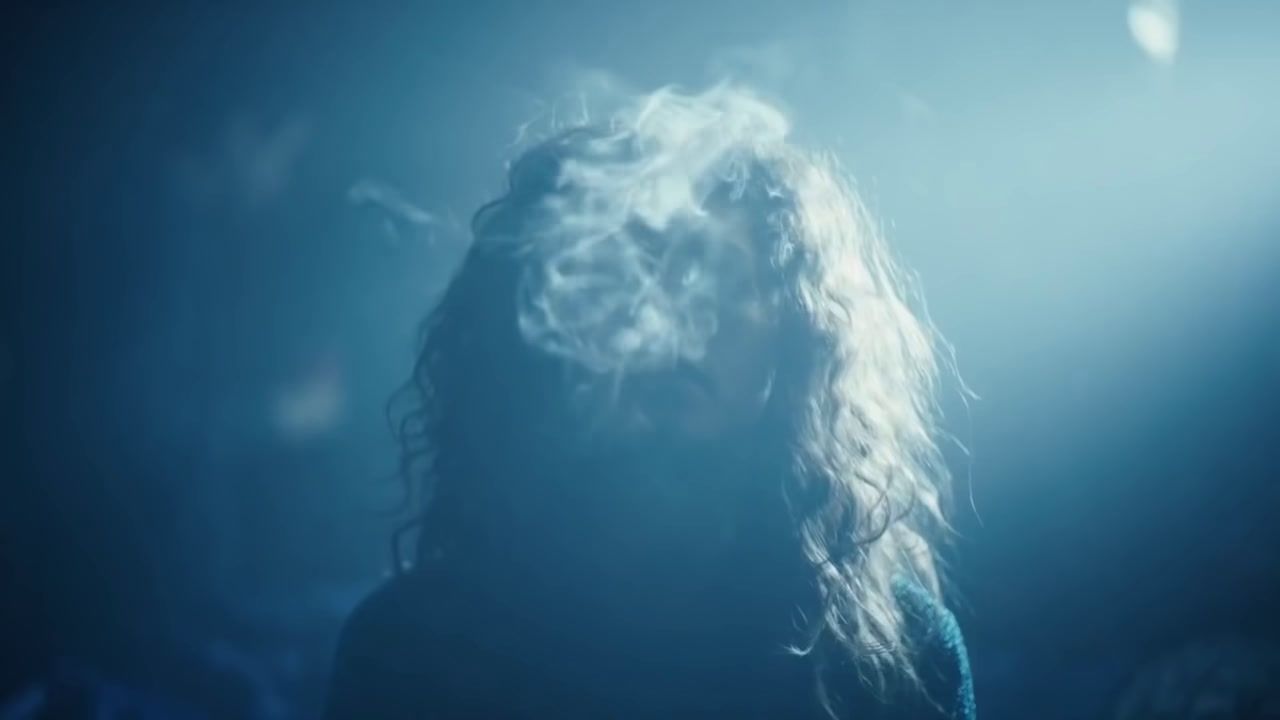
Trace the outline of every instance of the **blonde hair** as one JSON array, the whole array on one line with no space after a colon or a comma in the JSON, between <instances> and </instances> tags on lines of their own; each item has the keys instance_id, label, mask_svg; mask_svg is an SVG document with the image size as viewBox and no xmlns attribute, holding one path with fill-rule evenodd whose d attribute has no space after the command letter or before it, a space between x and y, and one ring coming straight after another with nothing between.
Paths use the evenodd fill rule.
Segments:
<instances>
[{"instance_id":1,"label":"blonde hair","mask_svg":"<svg viewBox=\"0 0 1280 720\"><path fill-rule=\"evenodd\" d=\"M409 389L418 401L401 422L405 476L414 479L423 460L428 466L424 477L434 483L441 503L481 509L485 502L457 500L465 493L482 493L475 475L455 468L467 442L454 418L471 410L478 394L466 390L478 356L454 357L461 343L475 347L487 333L520 335L507 342L533 345L601 371L636 359L626 354L661 344L665 336L627 345L608 342L612 330L573 324L550 312L579 303L599 307L602 298L548 297L545 284L523 294L512 323L510 306L490 302L494 287L518 286L529 274L519 265L578 251L583 236L612 253L606 258L573 258L594 271L641 251L617 245L637 213L653 228L682 217L705 218L708 198L728 186L730 199L759 211L769 259L783 292L790 357L776 383L786 422L789 462L785 494L795 533L821 598L819 612L808 620L807 635L792 651L816 658L820 700L834 716L836 700L827 689L824 669L844 659L874 686L894 675L919 684L902 583L937 600L942 592L936 546L946 537L949 476L935 440L939 416L935 397L944 346L928 319L913 280L899 267L862 201L833 158L802 151L788 142L786 118L772 105L739 88L719 86L697 96L666 89L628 107L607 125L572 129L534 146L511 166L507 194L479 210L472 223L477 242L427 324L424 345ZM694 325L673 319L647 326L653 332L683 332ZM494 366L481 382L519 382ZM426 528L438 536L449 523L444 510ZM679 337L669 347L696 347L698 338Z\"/></svg>"}]
</instances>

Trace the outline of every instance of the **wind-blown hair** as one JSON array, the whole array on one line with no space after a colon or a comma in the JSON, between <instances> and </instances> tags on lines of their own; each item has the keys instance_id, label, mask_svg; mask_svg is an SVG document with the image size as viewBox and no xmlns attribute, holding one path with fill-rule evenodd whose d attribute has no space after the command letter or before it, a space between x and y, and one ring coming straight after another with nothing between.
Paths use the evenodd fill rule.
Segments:
<instances>
[{"instance_id":1,"label":"wind-blown hair","mask_svg":"<svg viewBox=\"0 0 1280 720\"><path fill-rule=\"evenodd\" d=\"M617 182L617 173L571 171L624 141L626 167L673 173L671 159L702 152L696 168L676 163L689 182L678 195L704 217L726 203L748 209L761 229L761 249L779 285L783 352L768 413L788 454L779 502L784 502L821 603L794 651L814 654L820 667L844 654L871 680L895 676L917 680L912 643L906 632L907 612L894 588L905 579L935 596L941 594L936 546L948 532L944 514L949 478L935 441L938 414L935 397L940 342L925 317L912 312L918 298L861 201L832 158L800 151L788 142L778 112L746 92L720 87L693 97L664 90L606 125L564 131L525 152L510 168L507 194L480 209L473 219L474 244L425 326L423 344L406 396L411 404L400 420L404 475L428 496L422 521L422 552L436 552L471 531L469 543L493 542L476 532L517 532L500 516L504 494L519 492L520 480L488 471L492 450L539 431L528 413L553 402L557 359L572 358L567 325L545 322L531 333L524 310L552 307L553 303L520 305L516 295L528 280L528 267L561 250L584 225L562 223L548 232L548 208L563 210L592 182ZM652 193L623 193L631 218ZM591 347L618 350L606 341Z\"/></svg>"}]
</instances>

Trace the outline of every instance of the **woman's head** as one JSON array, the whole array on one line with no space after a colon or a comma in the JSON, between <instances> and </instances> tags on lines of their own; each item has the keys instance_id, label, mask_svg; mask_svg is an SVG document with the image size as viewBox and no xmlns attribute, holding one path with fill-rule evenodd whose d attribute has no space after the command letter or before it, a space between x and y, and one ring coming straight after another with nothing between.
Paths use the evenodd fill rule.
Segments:
<instances>
[{"instance_id":1,"label":"woman's head","mask_svg":"<svg viewBox=\"0 0 1280 720\"><path fill-rule=\"evenodd\" d=\"M508 193L479 210L473 221L474 244L426 326L424 344L411 385L417 402L405 418L406 472L430 491L425 533L441 542L478 526L515 533L505 519L536 511L539 487L562 470L613 457L680 473L669 458L693 458L695 491L682 494L698 513L741 503L744 496L785 514L791 529L777 537L802 553L823 603L801 648L843 645L868 669L910 669L910 649L902 637L903 613L891 590L895 577L908 576L937 592L932 539L942 529L946 474L934 443L934 335L906 304L905 282L855 194L830 160L793 148L783 114L747 92L719 86L698 96L661 91L627 108L609 124L566 131L532 148L511 166ZM747 457L745 477L712 477L715 460Z\"/></svg>"}]
</instances>

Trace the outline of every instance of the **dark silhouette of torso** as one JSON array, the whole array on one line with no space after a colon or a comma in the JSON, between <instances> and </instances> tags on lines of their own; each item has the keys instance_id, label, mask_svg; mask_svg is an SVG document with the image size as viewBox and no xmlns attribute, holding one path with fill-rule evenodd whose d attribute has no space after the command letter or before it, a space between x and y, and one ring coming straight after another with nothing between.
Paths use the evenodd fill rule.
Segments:
<instances>
[{"instance_id":1,"label":"dark silhouette of torso","mask_svg":"<svg viewBox=\"0 0 1280 720\"><path fill-rule=\"evenodd\" d=\"M794 654L785 647L802 639L792 582L766 559L757 574L744 575L739 564L725 563L726 573L706 572L699 582L664 575L637 577L605 572L586 585L578 574L547 573L519 563L489 563L483 567L460 558L430 560L389 580L358 609L344 630L328 706L327 720L386 720L572 718L785 718L804 720L828 717L818 701L812 656ZM940 643L933 643L924 667L931 702L920 692L890 692L880 699L851 671L836 670L840 716L855 718L968 718L963 709L968 679L961 659ZM930 635L929 619L921 615L920 635Z\"/></svg>"}]
</instances>

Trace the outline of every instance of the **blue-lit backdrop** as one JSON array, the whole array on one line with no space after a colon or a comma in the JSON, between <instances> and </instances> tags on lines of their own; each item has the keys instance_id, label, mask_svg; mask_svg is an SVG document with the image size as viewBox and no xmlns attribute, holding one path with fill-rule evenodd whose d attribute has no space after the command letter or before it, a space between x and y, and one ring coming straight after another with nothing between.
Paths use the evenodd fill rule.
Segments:
<instances>
[{"instance_id":1,"label":"blue-lit backdrop","mask_svg":"<svg viewBox=\"0 0 1280 720\"><path fill-rule=\"evenodd\" d=\"M1248 667L1277 673L1280 493L1280 4L1261 0L1015 2L906 0L563 2L241 4L183 2L156 7L34 8L13 12L7 92L5 318L0 354L8 466L0 502L4 644L0 648L0 719L128 707L149 717L314 717L343 614L385 573L400 491L383 405L411 367L415 327L465 247L469 213L500 190L504 167L528 133L582 116L601 95L736 78L785 104L803 144L831 149L849 170L898 253L919 273L934 321L954 346L962 378L980 398L965 405L957 383L946 389L951 459L959 488L954 576L984 718L1111 718L1158 658L1223 652Z\"/></svg>"}]
</instances>

